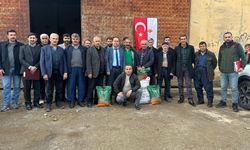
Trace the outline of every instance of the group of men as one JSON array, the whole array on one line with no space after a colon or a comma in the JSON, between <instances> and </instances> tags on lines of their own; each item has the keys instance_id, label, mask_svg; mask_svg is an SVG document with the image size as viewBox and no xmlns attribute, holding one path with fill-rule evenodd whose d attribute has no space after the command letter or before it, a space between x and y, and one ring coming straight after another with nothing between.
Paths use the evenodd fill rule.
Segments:
<instances>
[{"instance_id":1,"label":"group of men","mask_svg":"<svg viewBox=\"0 0 250 150\"><path fill-rule=\"evenodd\" d=\"M141 85L135 73L144 69L148 70L148 75L151 79L150 84L158 84L162 87L163 79L165 83L164 101L171 102L172 98L170 90L170 82L174 75L178 78L179 98L178 103L184 103L184 80L187 90L187 98L190 105L204 104L203 89L205 89L208 101L207 106L212 108L214 95L213 90L214 71L217 65L217 60L215 54L207 49L207 44L203 41L199 43L199 50L195 52L194 47L187 42L187 36L182 34L179 38L179 44L173 50L170 46L170 37L165 37L161 47L157 49L153 47L154 39L144 40L141 41L141 48L138 52L132 47L130 38L125 37L121 45L118 37L107 38L107 43L106 47L102 47L102 42L100 37L96 36L92 40L86 39L82 47L80 37L77 33L63 35L63 43L58 45L59 35L53 32L49 37L47 34L40 34L40 44L37 43L37 36L33 33L28 34L28 44L22 44L16 40L16 30L8 30L7 35L8 41L1 43L0 50L0 76L2 76L3 92L3 106L1 111L5 112L10 109L10 102L12 98L12 108L18 109L18 102L20 90L20 80L23 75L24 95L26 109L31 111L32 107L40 108L43 101L46 100L45 108L47 112L51 111L54 91L55 88L55 103L58 108L64 108L62 101L67 100L70 108L74 107L76 102L81 107L87 106L91 107L97 102L97 98L95 90L96 86L102 86L106 85L112 87L112 97L116 103L126 106L127 100L131 100L135 101L135 109L140 110ZM229 81L232 89L232 105L233 111L238 112L238 73L234 69L234 62L240 60L242 65L240 71L242 71L246 63L244 52L240 44L233 41L231 32L226 32L223 36L224 42L219 51L218 60L218 65L221 72L221 101L215 107L225 107L227 99L227 90ZM197 102L194 101L192 91L192 79L194 79L194 83L197 94ZM40 79L28 79L24 77L29 74L34 75L39 75ZM31 86L34 90L34 98L32 104L31 97ZM13 95L11 95L11 84L13 81Z\"/></svg>"}]
</instances>

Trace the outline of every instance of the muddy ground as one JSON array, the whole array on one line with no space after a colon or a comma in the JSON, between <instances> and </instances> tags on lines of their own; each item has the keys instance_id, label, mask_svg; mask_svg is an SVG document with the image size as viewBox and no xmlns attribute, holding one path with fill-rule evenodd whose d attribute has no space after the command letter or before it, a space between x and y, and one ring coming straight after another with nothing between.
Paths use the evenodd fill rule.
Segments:
<instances>
[{"instance_id":1,"label":"muddy ground","mask_svg":"<svg viewBox=\"0 0 250 150\"><path fill-rule=\"evenodd\" d=\"M82 108L78 107L70 110L66 104L66 109L57 109L53 107L53 112L45 113L44 109L34 109L30 111L25 110L23 103L23 96L21 96L22 107L18 110L14 110L4 113L0 113L0 150L94 150L185 150L189 149L198 150L250 150L250 111L246 111L241 108L239 113L232 112L230 102L227 108L222 109L212 108L208 108L204 105L193 107L186 102L183 104L177 104L178 97L178 93L177 89L172 89L174 99L172 103L168 103L164 102L160 105L156 106L148 105L143 105L141 111L136 111L131 104L127 107L115 105L111 107L103 108L94 107L90 109L86 107ZM219 89L215 89L215 103L219 102Z\"/></svg>"}]
</instances>

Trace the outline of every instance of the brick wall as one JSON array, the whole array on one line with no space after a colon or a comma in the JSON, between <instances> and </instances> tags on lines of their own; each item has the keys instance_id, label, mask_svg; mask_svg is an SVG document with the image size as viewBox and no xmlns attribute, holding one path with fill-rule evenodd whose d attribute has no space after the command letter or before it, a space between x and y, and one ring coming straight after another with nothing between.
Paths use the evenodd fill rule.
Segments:
<instances>
[{"instance_id":1,"label":"brick wall","mask_svg":"<svg viewBox=\"0 0 250 150\"><path fill-rule=\"evenodd\" d=\"M26 38L29 31L30 26L29 25L29 0L0 0L0 41L6 40L6 31L9 29L15 29L17 32L17 36L18 40L22 41L26 41L27 38Z\"/></svg>"},{"instance_id":2,"label":"brick wall","mask_svg":"<svg viewBox=\"0 0 250 150\"><path fill-rule=\"evenodd\" d=\"M190 4L189 0L159 0L155 1L151 0L82 0L81 3L82 19L81 17L82 29L82 34L83 38L91 38L96 35L99 35L105 39L109 36L117 36L121 37L128 36L132 38L133 27L132 26L134 17L151 17L158 18L158 44L161 43L164 36L168 35L172 37L172 47L178 43L178 36L183 33L188 34L189 18L189 12Z\"/></svg>"}]
</instances>

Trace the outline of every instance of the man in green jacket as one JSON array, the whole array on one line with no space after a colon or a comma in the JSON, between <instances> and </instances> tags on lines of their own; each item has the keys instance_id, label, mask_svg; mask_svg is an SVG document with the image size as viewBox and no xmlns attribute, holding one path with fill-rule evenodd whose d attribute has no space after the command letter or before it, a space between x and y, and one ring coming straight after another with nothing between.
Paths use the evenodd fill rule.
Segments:
<instances>
[{"instance_id":1,"label":"man in green jacket","mask_svg":"<svg viewBox=\"0 0 250 150\"><path fill-rule=\"evenodd\" d=\"M199 43L199 51L195 53L195 65L194 63L195 73L194 82L195 88L197 92L197 96L198 100L197 104L200 105L200 104L204 104L203 89L204 86L204 90L205 89L208 101L207 106L212 108L214 95L213 91L213 87L214 71L217 65L217 60L215 54L207 49L207 45L206 42L203 41Z\"/></svg>"},{"instance_id":2,"label":"man in green jacket","mask_svg":"<svg viewBox=\"0 0 250 150\"><path fill-rule=\"evenodd\" d=\"M218 63L220 72L221 72L220 78L221 88L221 101L216 106L217 108L221 108L226 107L227 97L227 91L229 82L232 90L232 107L234 112L238 112L238 98L239 94L238 89L238 72L242 71L246 63L246 61L244 53L242 46L238 43L233 41L231 32L227 32L223 34L224 40L224 42L221 46L219 50ZM239 70L235 72L235 62L241 60L241 65Z\"/></svg>"}]
</instances>

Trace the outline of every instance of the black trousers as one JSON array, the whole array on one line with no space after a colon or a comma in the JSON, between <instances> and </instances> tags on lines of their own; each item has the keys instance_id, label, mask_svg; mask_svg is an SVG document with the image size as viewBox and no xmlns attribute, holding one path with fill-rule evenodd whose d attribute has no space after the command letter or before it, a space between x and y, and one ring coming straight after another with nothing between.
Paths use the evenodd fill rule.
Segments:
<instances>
[{"instance_id":1,"label":"black trousers","mask_svg":"<svg viewBox=\"0 0 250 150\"><path fill-rule=\"evenodd\" d=\"M62 102L63 98L62 100L63 95L62 97L63 82L63 78L59 71L54 71L56 72L53 72L51 77L46 81L46 98L47 104L52 104L54 89L54 87L56 91L55 92L55 101L57 105L61 102Z\"/></svg>"},{"instance_id":2,"label":"black trousers","mask_svg":"<svg viewBox=\"0 0 250 150\"><path fill-rule=\"evenodd\" d=\"M104 82L104 75L102 74L100 74L95 78L90 79L88 78L87 90L88 88L87 97L87 103L90 104L97 103L97 92L95 92L95 99L93 99L93 91L96 91L96 86L102 86L104 85L103 80Z\"/></svg>"},{"instance_id":3,"label":"black trousers","mask_svg":"<svg viewBox=\"0 0 250 150\"><path fill-rule=\"evenodd\" d=\"M23 80L24 89L24 93L25 105L30 105L32 104L31 101L31 89L33 83L34 95L33 104L38 104L39 104L40 94L40 80Z\"/></svg>"},{"instance_id":4,"label":"black trousers","mask_svg":"<svg viewBox=\"0 0 250 150\"><path fill-rule=\"evenodd\" d=\"M108 85L112 87L113 87L113 84L116 79L122 72L122 71L121 67L113 67L110 72L110 75L108 77Z\"/></svg>"},{"instance_id":5,"label":"black trousers","mask_svg":"<svg viewBox=\"0 0 250 150\"><path fill-rule=\"evenodd\" d=\"M45 82L41 74L40 83L40 99L45 100L46 96L45 89Z\"/></svg>"}]
</instances>

